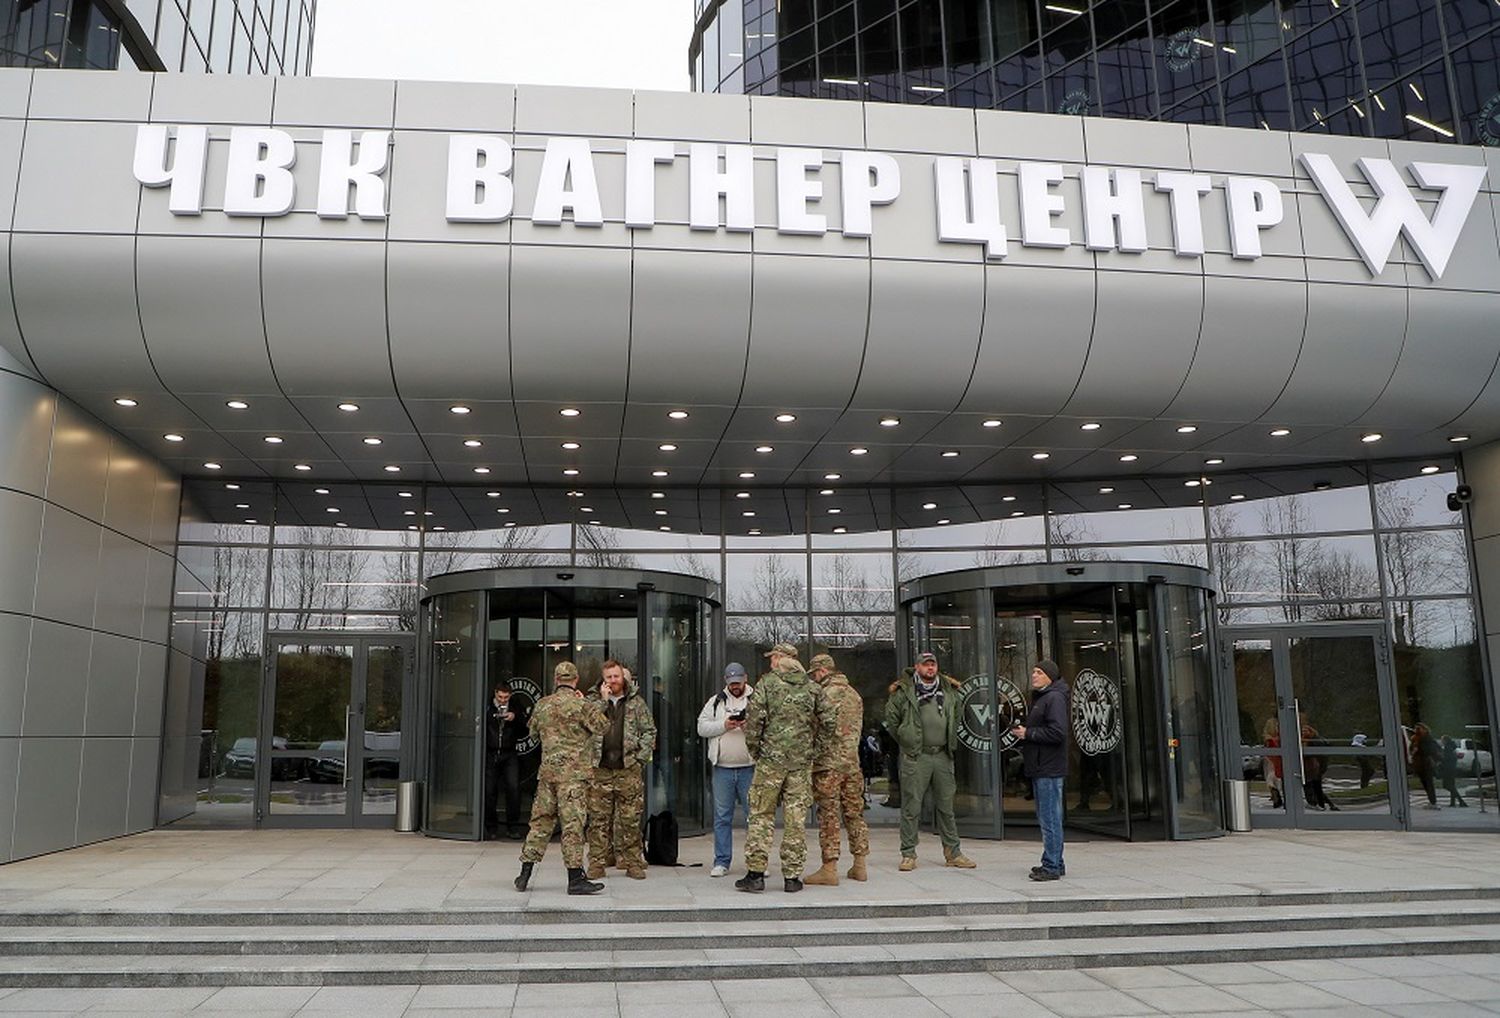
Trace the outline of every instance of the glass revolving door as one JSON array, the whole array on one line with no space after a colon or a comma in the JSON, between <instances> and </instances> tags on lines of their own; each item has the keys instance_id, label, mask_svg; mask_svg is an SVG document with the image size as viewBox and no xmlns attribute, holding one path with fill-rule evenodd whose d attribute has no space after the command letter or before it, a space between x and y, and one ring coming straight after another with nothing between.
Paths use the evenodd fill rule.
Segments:
<instances>
[{"instance_id":1,"label":"glass revolving door","mask_svg":"<svg viewBox=\"0 0 1500 1018\"><path fill-rule=\"evenodd\" d=\"M493 766L495 731L486 728L487 709L500 686L508 691L507 711L523 726L536 702L552 691L552 672L560 661L572 661L579 669L581 690L598 686L605 661L618 660L629 672L651 708L658 729L656 753L647 773L647 815L671 809L683 833L703 831L709 824L707 766L696 730L697 711L717 686L716 638L720 607L717 585L696 577L635 570L599 568L560 569L522 568L466 571L431 577L423 606L425 656L417 698L426 708L426 745L417 756L426 762L425 832L435 836L470 839L505 836L515 830L512 807L524 827L540 760L540 746L525 728L512 734L518 763L512 776ZM520 785L516 806L503 790L507 780Z\"/></svg>"}]
</instances>

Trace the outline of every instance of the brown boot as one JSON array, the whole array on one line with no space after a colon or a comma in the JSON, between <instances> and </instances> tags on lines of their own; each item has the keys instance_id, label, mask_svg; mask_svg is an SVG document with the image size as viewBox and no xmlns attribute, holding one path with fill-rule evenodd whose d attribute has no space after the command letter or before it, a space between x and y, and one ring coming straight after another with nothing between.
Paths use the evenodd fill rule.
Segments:
<instances>
[{"instance_id":1,"label":"brown boot","mask_svg":"<svg viewBox=\"0 0 1500 1018\"><path fill-rule=\"evenodd\" d=\"M839 881L837 870L837 860L824 861L819 870L803 878L803 884L808 885L838 886Z\"/></svg>"},{"instance_id":2,"label":"brown boot","mask_svg":"<svg viewBox=\"0 0 1500 1018\"><path fill-rule=\"evenodd\" d=\"M952 853L945 852L945 865L949 867L964 868L969 869L976 868L976 864L962 853L961 850L955 849Z\"/></svg>"},{"instance_id":3,"label":"brown boot","mask_svg":"<svg viewBox=\"0 0 1500 1018\"><path fill-rule=\"evenodd\" d=\"M643 881L646 877L646 871L644 867L628 867L626 871L629 878Z\"/></svg>"},{"instance_id":4,"label":"brown boot","mask_svg":"<svg viewBox=\"0 0 1500 1018\"><path fill-rule=\"evenodd\" d=\"M606 868L601 862L593 861L589 866L586 875L587 879L592 880L597 880L606 876Z\"/></svg>"},{"instance_id":5,"label":"brown boot","mask_svg":"<svg viewBox=\"0 0 1500 1018\"><path fill-rule=\"evenodd\" d=\"M849 879L862 882L867 880L866 856L860 855L853 856L852 864L847 874Z\"/></svg>"},{"instance_id":6,"label":"brown boot","mask_svg":"<svg viewBox=\"0 0 1500 1018\"><path fill-rule=\"evenodd\" d=\"M917 860L915 856L902 856L900 864L898 868L900 872L908 872L917 869Z\"/></svg>"}]
</instances>

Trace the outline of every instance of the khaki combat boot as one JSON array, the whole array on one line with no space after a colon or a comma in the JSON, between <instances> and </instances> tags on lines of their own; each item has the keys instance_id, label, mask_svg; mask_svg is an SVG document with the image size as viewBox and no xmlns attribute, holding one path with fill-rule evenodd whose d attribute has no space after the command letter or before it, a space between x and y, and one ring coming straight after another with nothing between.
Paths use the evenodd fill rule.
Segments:
<instances>
[{"instance_id":1,"label":"khaki combat boot","mask_svg":"<svg viewBox=\"0 0 1500 1018\"><path fill-rule=\"evenodd\" d=\"M837 886L839 882L837 870L837 860L824 861L820 869L803 878L803 883L812 886L820 885L827 886Z\"/></svg>"},{"instance_id":2,"label":"khaki combat boot","mask_svg":"<svg viewBox=\"0 0 1500 1018\"><path fill-rule=\"evenodd\" d=\"M631 866L626 869L627 875L630 879L643 880L646 878L646 869L642 866Z\"/></svg>"},{"instance_id":3,"label":"khaki combat boot","mask_svg":"<svg viewBox=\"0 0 1500 1018\"><path fill-rule=\"evenodd\" d=\"M904 872L914 871L917 867L917 860L915 856L903 856L899 866L899 871Z\"/></svg>"},{"instance_id":4,"label":"khaki combat boot","mask_svg":"<svg viewBox=\"0 0 1500 1018\"><path fill-rule=\"evenodd\" d=\"M976 864L962 853L961 850L956 849L950 853L945 850L945 865L949 867L963 868L968 869L976 868Z\"/></svg>"},{"instance_id":5,"label":"khaki combat boot","mask_svg":"<svg viewBox=\"0 0 1500 1018\"><path fill-rule=\"evenodd\" d=\"M862 882L867 880L866 856L862 855L855 855L852 860L852 864L847 874L849 879Z\"/></svg>"},{"instance_id":6,"label":"khaki combat boot","mask_svg":"<svg viewBox=\"0 0 1500 1018\"><path fill-rule=\"evenodd\" d=\"M588 868L586 876L588 880L597 880L606 876L606 869L604 865L597 861L591 861Z\"/></svg>"}]
</instances>

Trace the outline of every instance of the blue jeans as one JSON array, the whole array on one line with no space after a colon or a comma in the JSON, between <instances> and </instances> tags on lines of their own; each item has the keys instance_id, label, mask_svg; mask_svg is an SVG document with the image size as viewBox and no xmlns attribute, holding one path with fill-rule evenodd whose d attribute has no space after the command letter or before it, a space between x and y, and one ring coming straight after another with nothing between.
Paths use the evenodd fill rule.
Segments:
<instances>
[{"instance_id":1,"label":"blue jeans","mask_svg":"<svg viewBox=\"0 0 1500 1018\"><path fill-rule=\"evenodd\" d=\"M739 804L747 820L749 816L749 791L755 768L750 766L728 767L714 766L712 775L714 807L714 865L728 867L732 858L732 835L735 805Z\"/></svg>"},{"instance_id":2,"label":"blue jeans","mask_svg":"<svg viewBox=\"0 0 1500 1018\"><path fill-rule=\"evenodd\" d=\"M1033 779L1034 794L1036 810L1043 841L1042 867L1050 872L1061 874L1065 873L1063 829L1063 811L1064 777L1051 777Z\"/></svg>"}]
</instances>

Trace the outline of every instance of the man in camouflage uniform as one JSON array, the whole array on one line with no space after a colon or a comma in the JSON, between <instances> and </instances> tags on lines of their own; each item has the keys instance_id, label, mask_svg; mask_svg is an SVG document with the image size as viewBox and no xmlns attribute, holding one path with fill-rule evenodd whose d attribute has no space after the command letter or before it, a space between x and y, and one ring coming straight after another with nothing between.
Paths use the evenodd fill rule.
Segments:
<instances>
[{"instance_id":1,"label":"man in camouflage uniform","mask_svg":"<svg viewBox=\"0 0 1500 1018\"><path fill-rule=\"evenodd\" d=\"M806 878L805 884L836 886L838 882L837 866L840 855L840 814L846 831L853 862L847 877L859 881L867 880L866 858L869 852L869 831L864 815L864 780L859 760L859 746L864 714L862 698L836 666L834 659L828 654L819 654L810 660L811 675L823 689L836 720L832 738L819 738L815 745L812 768L813 791L818 810L822 867Z\"/></svg>"},{"instance_id":2,"label":"man in camouflage uniform","mask_svg":"<svg viewBox=\"0 0 1500 1018\"><path fill-rule=\"evenodd\" d=\"M599 749L588 792L589 835L589 879L605 876L607 866L617 861L631 879L645 879L646 867L642 844L642 824L645 788L643 768L653 757L657 729L650 710L627 671L615 660L603 663L601 685L589 694L590 700L600 706L608 724L598 743Z\"/></svg>"},{"instance_id":3,"label":"man in camouflage uniform","mask_svg":"<svg viewBox=\"0 0 1500 1018\"><path fill-rule=\"evenodd\" d=\"M779 801L783 809L784 823L780 857L785 892L801 891L806 854L806 816L812 800L811 777L812 750L816 741L833 737L835 718L821 686L811 680L799 662L796 647L781 642L768 653L772 670L762 677L750 702L744 729L747 747L757 764L749 793L750 808L746 846L747 875L735 883L741 891L756 892L764 891L764 877L774 832L774 814Z\"/></svg>"},{"instance_id":4,"label":"man in camouflage uniform","mask_svg":"<svg viewBox=\"0 0 1500 1018\"><path fill-rule=\"evenodd\" d=\"M587 701L577 687L579 674L574 663L563 661L554 670L555 691L536 704L529 725L541 742L541 761L528 834L521 853L522 867L514 885L518 891L526 891L535 864L543 858L555 826L562 822L562 851L568 874L568 894L594 894L604 886L587 880L583 871L587 812L587 787L598 752L599 739L608 724L597 703Z\"/></svg>"}]
</instances>

